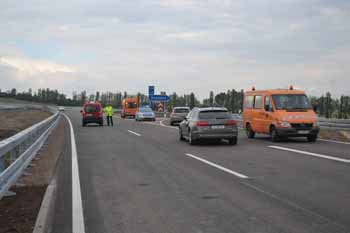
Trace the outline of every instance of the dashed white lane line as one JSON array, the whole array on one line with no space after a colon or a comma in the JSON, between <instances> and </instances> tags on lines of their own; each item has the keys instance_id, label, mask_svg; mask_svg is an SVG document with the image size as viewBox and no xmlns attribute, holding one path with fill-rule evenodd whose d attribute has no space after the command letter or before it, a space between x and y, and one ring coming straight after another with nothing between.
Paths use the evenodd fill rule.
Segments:
<instances>
[{"instance_id":1,"label":"dashed white lane line","mask_svg":"<svg viewBox=\"0 0 350 233\"><path fill-rule=\"evenodd\" d=\"M138 133L130 130L128 130L128 132L135 135L140 137L142 135Z\"/></svg>"},{"instance_id":2,"label":"dashed white lane line","mask_svg":"<svg viewBox=\"0 0 350 233\"><path fill-rule=\"evenodd\" d=\"M71 121L67 115L63 114L64 116L67 120L69 124L70 128L71 143L72 163L72 228L73 232L78 233L85 233L85 229L83 211L82 201L81 194L81 190L79 174L78 162L76 145L73 127Z\"/></svg>"},{"instance_id":3,"label":"dashed white lane line","mask_svg":"<svg viewBox=\"0 0 350 233\"><path fill-rule=\"evenodd\" d=\"M346 163L350 163L350 159L344 159L332 156L326 155L310 152L289 148L277 146L267 146L270 148L286 151L297 153L320 158L325 159L341 162Z\"/></svg>"},{"instance_id":4,"label":"dashed white lane line","mask_svg":"<svg viewBox=\"0 0 350 233\"><path fill-rule=\"evenodd\" d=\"M242 174L229 169L222 166L209 161L204 159L188 153L185 154L185 155L192 158L202 162L206 164L211 166L228 173L243 179L245 179L250 178L247 176Z\"/></svg>"},{"instance_id":5,"label":"dashed white lane line","mask_svg":"<svg viewBox=\"0 0 350 233\"><path fill-rule=\"evenodd\" d=\"M350 142L346 142L333 140L323 139L318 139L318 141L322 141L335 143L342 144L350 145Z\"/></svg>"}]
</instances>

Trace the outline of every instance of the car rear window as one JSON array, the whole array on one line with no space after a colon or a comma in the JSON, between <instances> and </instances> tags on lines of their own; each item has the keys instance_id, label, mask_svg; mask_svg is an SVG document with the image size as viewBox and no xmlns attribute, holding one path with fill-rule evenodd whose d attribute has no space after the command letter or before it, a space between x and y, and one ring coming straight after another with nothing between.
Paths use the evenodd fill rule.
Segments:
<instances>
[{"instance_id":1,"label":"car rear window","mask_svg":"<svg viewBox=\"0 0 350 233\"><path fill-rule=\"evenodd\" d=\"M202 119L226 119L230 118L228 111L222 110L211 110L209 111L201 111L199 114L199 118Z\"/></svg>"},{"instance_id":2,"label":"car rear window","mask_svg":"<svg viewBox=\"0 0 350 233\"><path fill-rule=\"evenodd\" d=\"M150 108L139 108L139 112L152 112L152 109Z\"/></svg>"},{"instance_id":3,"label":"car rear window","mask_svg":"<svg viewBox=\"0 0 350 233\"><path fill-rule=\"evenodd\" d=\"M91 105L86 105L85 108L85 112L87 113L100 112L100 107L99 105L89 104Z\"/></svg>"},{"instance_id":4,"label":"car rear window","mask_svg":"<svg viewBox=\"0 0 350 233\"><path fill-rule=\"evenodd\" d=\"M189 111L189 109L185 108L181 109L174 109L174 113L188 113Z\"/></svg>"}]
</instances>

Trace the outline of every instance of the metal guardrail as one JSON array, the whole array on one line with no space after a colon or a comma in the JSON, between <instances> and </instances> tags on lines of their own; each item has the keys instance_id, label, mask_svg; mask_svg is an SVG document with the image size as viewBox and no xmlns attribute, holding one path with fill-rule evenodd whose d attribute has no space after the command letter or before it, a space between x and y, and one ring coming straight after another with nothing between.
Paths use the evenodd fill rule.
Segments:
<instances>
[{"instance_id":1,"label":"metal guardrail","mask_svg":"<svg viewBox=\"0 0 350 233\"><path fill-rule=\"evenodd\" d=\"M4 196L12 193L8 191L11 186L15 184L17 180L26 168L30 163L36 154L45 142L47 138L51 132L57 125L60 117L60 113L56 112L55 114L44 120L20 132L15 135L0 142L0 199Z\"/></svg>"}]
</instances>

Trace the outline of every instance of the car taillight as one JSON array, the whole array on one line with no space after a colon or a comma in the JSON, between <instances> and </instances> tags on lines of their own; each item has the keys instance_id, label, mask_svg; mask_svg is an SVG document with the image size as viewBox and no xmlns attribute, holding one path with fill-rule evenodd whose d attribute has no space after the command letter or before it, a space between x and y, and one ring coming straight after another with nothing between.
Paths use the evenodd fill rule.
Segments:
<instances>
[{"instance_id":1,"label":"car taillight","mask_svg":"<svg viewBox=\"0 0 350 233\"><path fill-rule=\"evenodd\" d=\"M196 126L200 126L198 127L204 126L208 126L208 122L206 121L198 121L197 123L196 121Z\"/></svg>"},{"instance_id":2,"label":"car taillight","mask_svg":"<svg viewBox=\"0 0 350 233\"><path fill-rule=\"evenodd\" d=\"M225 123L227 124L225 125L234 126L237 124L235 120L229 120Z\"/></svg>"}]
</instances>

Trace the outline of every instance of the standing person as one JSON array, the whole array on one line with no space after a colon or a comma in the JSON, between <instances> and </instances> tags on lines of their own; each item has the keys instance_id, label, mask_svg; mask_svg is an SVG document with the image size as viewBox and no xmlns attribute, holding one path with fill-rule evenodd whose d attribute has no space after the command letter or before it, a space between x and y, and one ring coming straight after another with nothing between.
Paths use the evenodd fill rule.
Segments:
<instances>
[{"instance_id":1,"label":"standing person","mask_svg":"<svg viewBox=\"0 0 350 233\"><path fill-rule=\"evenodd\" d=\"M111 123L111 126L113 126L113 108L109 103L104 109L105 115L106 113L107 123L109 127Z\"/></svg>"}]
</instances>

